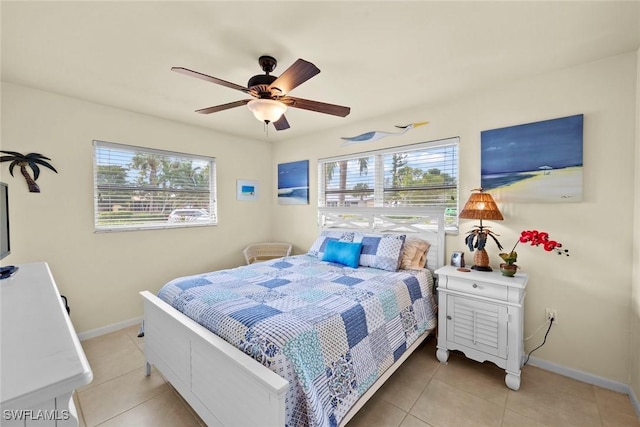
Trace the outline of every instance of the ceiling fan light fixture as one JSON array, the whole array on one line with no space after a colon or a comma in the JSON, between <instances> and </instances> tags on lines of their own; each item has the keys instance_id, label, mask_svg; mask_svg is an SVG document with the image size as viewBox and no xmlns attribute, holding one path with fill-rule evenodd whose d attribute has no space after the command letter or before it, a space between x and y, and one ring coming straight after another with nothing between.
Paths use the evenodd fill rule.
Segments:
<instances>
[{"instance_id":1,"label":"ceiling fan light fixture","mask_svg":"<svg viewBox=\"0 0 640 427\"><path fill-rule=\"evenodd\" d=\"M247 105L249 109L259 121L269 123L277 121L285 113L287 106L283 103L275 100L267 99L256 99L249 101Z\"/></svg>"}]
</instances>

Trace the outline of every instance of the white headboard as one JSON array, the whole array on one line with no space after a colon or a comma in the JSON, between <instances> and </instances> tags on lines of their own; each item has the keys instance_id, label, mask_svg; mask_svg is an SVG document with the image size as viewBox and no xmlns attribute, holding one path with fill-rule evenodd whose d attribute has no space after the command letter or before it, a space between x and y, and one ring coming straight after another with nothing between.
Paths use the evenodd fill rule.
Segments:
<instances>
[{"instance_id":1,"label":"white headboard","mask_svg":"<svg viewBox=\"0 0 640 427\"><path fill-rule=\"evenodd\" d=\"M410 235L426 240L431 244L427 259L427 267L433 271L445 264L445 250L444 207L416 207L406 208L394 207L392 208L318 208L320 230L344 230L381 233L396 233Z\"/></svg>"}]
</instances>

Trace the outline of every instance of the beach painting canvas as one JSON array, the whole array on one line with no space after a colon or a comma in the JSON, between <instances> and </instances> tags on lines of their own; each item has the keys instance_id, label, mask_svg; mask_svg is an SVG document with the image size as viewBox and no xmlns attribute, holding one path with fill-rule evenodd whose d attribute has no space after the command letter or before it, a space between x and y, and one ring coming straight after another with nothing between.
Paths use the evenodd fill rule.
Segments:
<instances>
[{"instance_id":1,"label":"beach painting canvas","mask_svg":"<svg viewBox=\"0 0 640 427\"><path fill-rule=\"evenodd\" d=\"M582 200L583 150L583 114L486 131L481 131L481 187L493 195L497 201L506 202L578 202Z\"/></svg>"},{"instance_id":2,"label":"beach painting canvas","mask_svg":"<svg viewBox=\"0 0 640 427\"><path fill-rule=\"evenodd\" d=\"M278 203L282 205L290 205L309 204L309 160L278 164Z\"/></svg>"}]
</instances>

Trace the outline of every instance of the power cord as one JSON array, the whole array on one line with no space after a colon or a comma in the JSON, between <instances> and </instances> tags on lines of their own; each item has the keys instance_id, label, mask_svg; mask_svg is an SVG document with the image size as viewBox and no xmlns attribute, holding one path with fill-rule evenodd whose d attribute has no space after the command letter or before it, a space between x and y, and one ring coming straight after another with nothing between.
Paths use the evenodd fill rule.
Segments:
<instances>
[{"instance_id":1,"label":"power cord","mask_svg":"<svg viewBox=\"0 0 640 427\"><path fill-rule=\"evenodd\" d=\"M528 337L524 338L524 341L527 341L534 337L541 329L549 324L550 320L548 320L543 323L532 333Z\"/></svg>"},{"instance_id":2,"label":"power cord","mask_svg":"<svg viewBox=\"0 0 640 427\"><path fill-rule=\"evenodd\" d=\"M543 346L546 343L547 337L553 324L554 320L552 317L550 320L549 326L544 336L543 342L540 345L529 352L523 366L527 364L532 353L536 350Z\"/></svg>"}]
</instances>

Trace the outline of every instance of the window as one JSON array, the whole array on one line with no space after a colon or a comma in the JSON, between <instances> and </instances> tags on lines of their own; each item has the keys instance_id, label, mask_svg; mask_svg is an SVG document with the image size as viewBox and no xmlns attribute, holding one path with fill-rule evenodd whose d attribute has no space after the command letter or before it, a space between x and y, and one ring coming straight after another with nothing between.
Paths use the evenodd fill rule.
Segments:
<instances>
[{"instance_id":1,"label":"window","mask_svg":"<svg viewBox=\"0 0 640 427\"><path fill-rule=\"evenodd\" d=\"M209 225L215 225L217 221L215 186L215 158L206 157L151 149L94 140L94 189L95 227L96 231L110 231Z\"/></svg>"},{"instance_id":2,"label":"window","mask_svg":"<svg viewBox=\"0 0 640 427\"><path fill-rule=\"evenodd\" d=\"M457 231L458 187L458 153L459 137L443 140L319 160L319 207L398 207L445 206L445 224L448 231Z\"/></svg>"}]
</instances>

